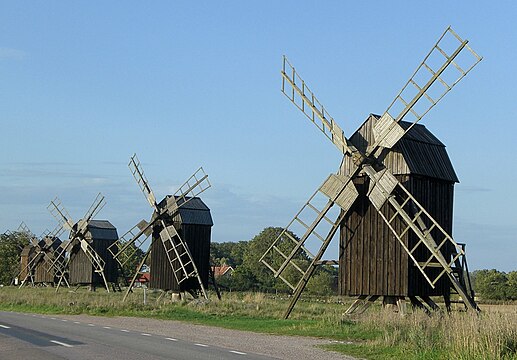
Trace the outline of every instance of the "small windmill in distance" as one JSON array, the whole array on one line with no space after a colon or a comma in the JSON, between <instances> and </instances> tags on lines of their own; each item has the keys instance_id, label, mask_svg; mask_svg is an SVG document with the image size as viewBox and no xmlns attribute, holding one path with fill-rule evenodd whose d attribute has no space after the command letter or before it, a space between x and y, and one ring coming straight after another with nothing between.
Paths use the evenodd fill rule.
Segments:
<instances>
[{"instance_id":1,"label":"small windmill in distance","mask_svg":"<svg viewBox=\"0 0 517 360\"><path fill-rule=\"evenodd\" d=\"M63 265L64 257L58 258L58 256L65 244L58 238L64 230L60 224L51 232L45 231L39 239L32 233L23 221L18 231L25 233L31 242L22 250L22 264L26 264L21 270L17 277L22 279L20 283L20 288L29 283L33 285L40 284L56 284L56 279L60 278L63 272Z\"/></svg>"},{"instance_id":2,"label":"small windmill in distance","mask_svg":"<svg viewBox=\"0 0 517 360\"><path fill-rule=\"evenodd\" d=\"M53 199L47 208L61 226L70 231L69 242L61 250L54 262L56 264L66 256L66 260L62 267L66 270L61 274L56 291L58 290L62 282L69 276L68 281L73 285L87 285L94 290L97 284L102 284L109 293L108 283L117 284L118 278L117 264L107 249L118 237L116 229L108 220L92 220L105 205L104 195L99 193L83 218L75 223L58 198Z\"/></svg>"}]
</instances>

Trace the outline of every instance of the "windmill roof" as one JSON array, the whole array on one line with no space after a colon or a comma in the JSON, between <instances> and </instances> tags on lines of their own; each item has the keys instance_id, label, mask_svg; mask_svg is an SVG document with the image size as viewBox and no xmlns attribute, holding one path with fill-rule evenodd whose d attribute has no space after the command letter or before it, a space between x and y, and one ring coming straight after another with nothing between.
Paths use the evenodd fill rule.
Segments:
<instances>
[{"instance_id":1,"label":"windmill roof","mask_svg":"<svg viewBox=\"0 0 517 360\"><path fill-rule=\"evenodd\" d=\"M183 224L189 224L202 225L213 226L213 221L211 215L210 210L202 200L198 197L194 197L187 202L178 209L178 214Z\"/></svg>"},{"instance_id":2,"label":"windmill roof","mask_svg":"<svg viewBox=\"0 0 517 360\"><path fill-rule=\"evenodd\" d=\"M58 237L45 236L45 237L38 242L38 246L43 249L48 250L52 249L53 250L57 249L59 247L62 242Z\"/></svg>"},{"instance_id":3,"label":"windmill roof","mask_svg":"<svg viewBox=\"0 0 517 360\"><path fill-rule=\"evenodd\" d=\"M103 239L107 240L118 239L117 229L107 220L90 220L88 223L88 230L92 238L99 239Z\"/></svg>"},{"instance_id":4,"label":"windmill roof","mask_svg":"<svg viewBox=\"0 0 517 360\"><path fill-rule=\"evenodd\" d=\"M386 166L396 175L409 174L419 175L432 178L453 182L459 182L459 181L443 143L422 124L416 124L395 144L383 161ZM368 145L374 140L373 133L373 125L381 116L372 114L368 118L350 138L350 141L360 150L365 151ZM402 128L407 129L411 126L411 123L402 121L399 123Z\"/></svg>"},{"instance_id":5,"label":"windmill roof","mask_svg":"<svg viewBox=\"0 0 517 360\"><path fill-rule=\"evenodd\" d=\"M202 225L213 226L213 221L211 215L210 210L204 202L198 197L187 197L188 202L182 205L183 201L181 197L175 196L175 197L178 202L179 207L175 216L174 215L174 220L183 223L181 224ZM168 195L166 198L173 196L174 195ZM165 198L162 202L167 200Z\"/></svg>"}]
</instances>

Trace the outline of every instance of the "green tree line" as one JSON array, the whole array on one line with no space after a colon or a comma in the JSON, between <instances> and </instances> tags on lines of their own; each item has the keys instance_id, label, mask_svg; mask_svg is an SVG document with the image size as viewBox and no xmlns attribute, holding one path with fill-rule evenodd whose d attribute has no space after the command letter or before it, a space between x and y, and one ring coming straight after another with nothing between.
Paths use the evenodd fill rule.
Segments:
<instances>
[{"instance_id":1,"label":"green tree line","mask_svg":"<svg viewBox=\"0 0 517 360\"><path fill-rule=\"evenodd\" d=\"M473 285L476 295L482 299L491 300L517 300L517 271L512 271L507 273L492 269L490 270L476 270L471 274Z\"/></svg>"}]
</instances>

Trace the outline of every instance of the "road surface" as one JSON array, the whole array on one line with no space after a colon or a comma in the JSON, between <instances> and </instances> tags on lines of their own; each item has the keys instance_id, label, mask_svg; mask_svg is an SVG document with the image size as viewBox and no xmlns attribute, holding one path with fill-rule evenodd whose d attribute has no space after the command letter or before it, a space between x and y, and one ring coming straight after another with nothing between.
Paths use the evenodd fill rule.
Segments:
<instances>
[{"instance_id":1,"label":"road surface","mask_svg":"<svg viewBox=\"0 0 517 360\"><path fill-rule=\"evenodd\" d=\"M113 318L86 316L44 315L9 312L0 312L0 359L104 359L114 360L171 359L271 359L275 358L300 360L307 359L344 359L338 354L324 351L313 346L330 342L325 340L297 337L276 336L224 329L173 321L139 318Z\"/></svg>"}]
</instances>

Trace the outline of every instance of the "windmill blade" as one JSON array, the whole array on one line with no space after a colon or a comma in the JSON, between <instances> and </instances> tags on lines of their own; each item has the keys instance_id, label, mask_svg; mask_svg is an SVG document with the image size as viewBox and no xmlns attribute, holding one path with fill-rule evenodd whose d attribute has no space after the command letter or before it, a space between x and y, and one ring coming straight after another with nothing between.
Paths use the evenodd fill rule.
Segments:
<instances>
[{"instance_id":1,"label":"windmill blade","mask_svg":"<svg viewBox=\"0 0 517 360\"><path fill-rule=\"evenodd\" d=\"M179 207L183 206L187 203L193 198L198 196L206 190L212 186L209 180L207 175L202 167L201 167L184 182L174 194L173 196L167 199L167 209L170 213L174 213L177 209Z\"/></svg>"},{"instance_id":2,"label":"windmill blade","mask_svg":"<svg viewBox=\"0 0 517 360\"><path fill-rule=\"evenodd\" d=\"M72 219L67 211L62 204L60 200L56 197L55 199L51 201L47 208L52 215L64 228L68 230L72 230L74 223Z\"/></svg>"},{"instance_id":3,"label":"windmill blade","mask_svg":"<svg viewBox=\"0 0 517 360\"><path fill-rule=\"evenodd\" d=\"M81 239L87 231L88 225L92 218L96 216L105 205L106 204L104 196L99 192L92 204L88 210L83 218L79 220L76 227L76 231L75 236Z\"/></svg>"},{"instance_id":4,"label":"windmill blade","mask_svg":"<svg viewBox=\"0 0 517 360\"><path fill-rule=\"evenodd\" d=\"M84 222L87 223L99 213L105 205L106 204L105 197L100 193L98 193L92 204L88 210L83 218Z\"/></svg>"},{"instance_id":5,"label":"windmill blade","mask_svg":"<svg viewBox=\"0 0 517 360\"><path fill-rule=\"evenodd\" d=\"M47 227L41 234L39 238L42 239L50 235L51 235L50 229L49 231Z\"/></svg>"},{"instance_id":6,"label":"windmill blade","mask_svg":"<svg viewBox=\"0 0 517 360\"><path fill-rule=\"evenodd\" d=\"M339 226L334 226L336 227L332 227L324 240L320 248L314 257L311 261L306 270L298 282L289 305L284 314L284 319L287 319L294 308L298 300L316 269L319 263L322 263L321 259L331 242L335 234L339 228ZM342 210L338 218L335 223L340 225L345 218L348 213Z\"/></svg>"},{"instance_id":7,"label":"windmill blade","mask_svg":"<svg viewBox=\"0 0 517 360\"><path fill-rule=\"evenodd\" d=\"M72 249L73 239L69 241L63 241L60 246L56 251L57 255L51 265L54 266L54 265L58 264L59 260L61 259L65 259L67 253L70 253L71 247Z\"/></svg>"},{"instance_id":8,"label":"windmill blade","mask_svg":"<svg viewBox=\"0 0 517 360\"><path fill-rule=\"evenodd\" d=\"M44 261L50 266L47 268L47 272L54 271L54 275L59 277L63 269L64 261L65 259L62 259L63 261L59 261L55 263L54 262L56 259L59 252L60 248L54 249L50 246L49 251L45 251L44 254Z\"/></svg>"},{"instance_id":9,"label":"windmill blade","mask_svg":"<svg viewBox=\"0 0 517 360\"><path fill-rule=\"evenodd\" d=\"M357 197L358 193L351 179L341 175L331 174L311 197L261 257L260 261L273 272L274 276L279 278L293 290L297 288L300 281L309 268L310 264L307 260L316 258L307 246L309 242L317 248L321 249L326 243L326 238L323 234L330 233L334 234L340 225L340 221L331 219L327 214L331 211L347 213ZM304 233L300 239L292 235L296 233L295 227L301 229ZM319 206L323 199L327 199L324 207ZM289 278L281 274L285 272L289 274Z\"/></svg>"},{"instance_id":10,"label":"windmill blade","mask_svg":"<svg viewBox=\"0 0 517 360\"><path fill-rule=\"evenodd\" d=\"M58 263L54 264L54 258L53 256L54 252L46 252L45 251L43 259L44 258L45 263L49 265L47 268L47 272L49 272L53 271L55 276L60 276L62 267L60 265L62 264Z\"/></svg>"},{"instance_id":11,"label":"windmill blade","mask_svg":"<svg viewBox=\"0 0 517 360\"><path fill-rule=\"evenodd\" d=\"M179 284L190 278L196 278L199 284L202 295L208 300L208 297L196 266L187 244L182 239L174 226L166 226L165 222L162 219L161 223L163 227L162 231L160 232L160 236L165 252L173 273L178 283Z\"/></svg>"},{"instance_id":12,"label":"windmill blade","mask_svg":"<svg viewBox=\"0 0 517 360\"><path fill-rule=\"evenodd\" d=\"M29 228L23 220L18 227L18 232L21 232L30 235L35 236L30 230Z\"/></svg>"},{"instance_id":13,"label":"windmill blade","mask_svg":"<svg viewBox=\"0 0 517 360\"><path fill-rule=\"evenodd\" d=\"M26 223L22 221L19 226L17 231L23 234L28 237L29 242L33 245L36 246L38 242L38 240L36 236L29 228L26 224Z\"/></svg>"},{"instance_id":14,"label":"windmill blade","mask_svg":"<svg viewBox=\"0 0 517 360\"><path fill-rule=\"evenodd\" d=\"M344 154L352 154L356 150L346 139L343 131L326 110L296 71L284 55L283 60L283 66L281 71L282 79L282 91L297 108L301 110L308 119L317 126L322 133Z\"/></svg>"},{"instance_id":15,"label":"windmill blade","mask_svg":"<svg viewBox=\"0 0 517 360\"><path fill-rule=\"evenodd\" d=\"M388 169L377 171L369 165L365 165L363 169L370 179L370 187L367 195L379 214L428 283L434 288L439 279L444 275L448 276L453 286L469 308L477 311L477 306L455 276L453 269L459 258L465 255L463 248L459 245L455 241L394 176ZM414 233L418 238L417 244L405 245L404 236L409 232ZM416 256L417 251L421 251L422 247L427 248L428 256L426 261L419 261ZM452 247L454 250L450 259L446 259L441 251ZM393 215L389 217L381 210L385 204L392 209ZM425 271L438 268L439 272ZM403 226L395 226L398 221Z\"/></svg>"},{"instance_id":16,"label":"windmill blade","mask_svg":"<svg viewBox=\"0 0 517 360\"><path fill-rule=\"evenodd\" d=\"M109 287L106 279L104 274L105 262L102 258L89 244L87 240L81 238L80 243L81 249L86 255L93 267L95 272L101 276L105 285L107 292L109 292Z\"/></svg>"},{"instance_id":17,"label":"windmill blade","mask_svg":"<svg viewBox=\"0 0 517 360\"><path fill-rule=\"evenodd\" d=\"M24 278L21 282L19 287L21 288L26 282L28 278L32 278L34 275L34 270L37 264L38 264L42 257L43 252L42 251L38 251L27 264L18 274L19 275L15 276L19 278L24 272L26 274Z\"/></svg>"},{"instance_id":18,"label":"windmill blade","mask_svg":"<svg viewBox=\"0 0 517 360\"><path fill-rule=\"evenodd\" d=\"M8 230L3 234L9 239L15 236L15 232L11 231L12 230ZM24 246L25 245L19 244L21 243L16 242L16 245L19 250L23 250Z\"/></svg>"},{"instance_id":19,"label":"windmill blade","mask_svg":"<svg viewBox=\"0 0 517 360\"><path fill-rule=\"evenodd\" d=\"M34 257L29 261L28 261L27 265L24 266L16 276L16 278L20 278L21 275L25 273L26 274L24 278L21 283L23 284L26 279L30 276L30 272L32 265L34 261Z\"/></svg>"},{"instance_id":20,"label":"windmill blade","mask_svg":"<svg viewBox=\"0 0 517 360\"><path fill-rule=\"evenodd\" d=\"M144 219L134 226L124 234L116 241L111 245L108 248L114 259L123 267L128 261L134 257L139 248L142 250L144 244L152 233L152 227L153 223L147 223Z\"/></svg>"},{"instance_id":21,"label":"windmill blade","mask_svg":"<svg viewBox=\"0 0 517 360\"><path fill-rule=\"evenodd\" d=\"M66 252L68 252L70 241L66 240L60 244L58 248L52 251L52 256L49 260L51 265L51 268L55 269L55 276L60 277L64 276L66 272L67 264Z\"/></svg>"},{"instance_id":22,"label":"windmill blade","mask_svg":"<svg viewBox=\"0 0 517 360\"><path fill-rule=\"evenodd\" d=\"M152 190L146 178L142 168L140 162L135 153L130 159L130 161L128 165L135 179L141 190L144 194L150 205L152 207L157 210L157 204L156 199Z\"/></svg>"},{"instance_id":23,"label":"windmill blade","mask_svg":"<svg viewBox=\"0 0 517 360\"><path fill-rule=\"evenodd\" d=\"M53 238L58 238L62 235L65 230L65 229L62 224L58 224L47 236Z\"/></svg>"},{"instance_id":24,"label":"windmill blade","mask_svg":"<svg viewBox=\"0 0 517 360\"><path fill-rule=\"evenodd\" d=\"M417 123L462 79L483 59L467 45L468 40L462 40L452 28L448 27L390 105L381 118L374 126L375 146L371 148L380 147L390 148ZM412 125L404 130L397 124L410 114Z\"/></svg>"}]
</instances>

